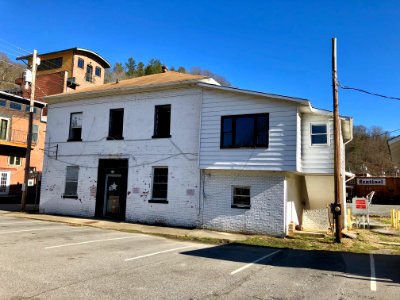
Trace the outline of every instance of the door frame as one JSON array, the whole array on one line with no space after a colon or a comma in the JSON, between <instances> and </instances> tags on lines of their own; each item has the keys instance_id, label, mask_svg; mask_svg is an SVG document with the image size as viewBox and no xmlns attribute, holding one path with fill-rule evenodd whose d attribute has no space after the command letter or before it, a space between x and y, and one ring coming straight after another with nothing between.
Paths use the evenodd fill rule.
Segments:
<instances>
[{"instance_id":1,"label":"door frame","mask_svg":"<svg viewBox=\"0 0 400 300\"><path fill-rule=\"evenodd\" d=\"M125 221L126 203L127 190L128 172L128 159L99 159L98 171L97 182L96 205L95 212L95 217L100 218L110 218L122 221ZM114 217L110 216L106 216L104 209L105 205L106 190L106 181L107 175L121 175L120 213Z\"/></svg>"}]
</instances>

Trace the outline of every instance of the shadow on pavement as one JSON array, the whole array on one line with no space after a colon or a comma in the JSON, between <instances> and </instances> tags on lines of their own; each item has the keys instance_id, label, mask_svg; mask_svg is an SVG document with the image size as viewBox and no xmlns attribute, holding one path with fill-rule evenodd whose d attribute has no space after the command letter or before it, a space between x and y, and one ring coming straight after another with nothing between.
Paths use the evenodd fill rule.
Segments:
<instances>
[{"instance_id":1,"label":"shadow on pavement","mask_svg":"<svg viewBox=\"0 0 400 300\"><path fill-rule=\"evenodd\" d=\"M337 276L360 280L370 280L371 276L370 255L342 252L307 250L277 249L258 246L247 246L233 243L233 244L222 245L210 248L182 252L181 254L219 260L223 260L248 264L267 255L277 251L279 252L255 263L255 264L289 268L301 268L337 272ZM400 272L398 268L400 265L400 256L379 254L374 254L373 257L376 270L375 278L377 282L382 282L396 284L400 284Z\"/></svg>"}]
</instances>

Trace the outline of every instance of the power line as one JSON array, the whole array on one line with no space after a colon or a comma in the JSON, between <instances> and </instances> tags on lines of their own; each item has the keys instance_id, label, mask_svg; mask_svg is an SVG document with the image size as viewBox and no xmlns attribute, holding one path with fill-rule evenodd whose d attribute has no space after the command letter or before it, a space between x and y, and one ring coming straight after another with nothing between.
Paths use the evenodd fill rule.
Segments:
<instances>
[{"instance_id":1,"label":"power line","mask_svg":"<svg viewBox=\"0 0 400 300\"><path fill-rule=\"evenodd\" d=\"M388 96L372 92L370 92L366 90L358 88L355 88L343 85L340 83L339 82L339 87L346 90L352 90L368 94L374 96L380 97L393 100L400 100L400 97L396 97Z\"/></svg>"},{"instance_id":2,"label":"power line","mask_svg":"<svg viewBox=\"0 0 400 300\"><path fill-rule=\"evenodd\" d=\"M14 47L15 48L19 50L20 50L24 51L20 53L26 52L24 53L29 53L30 55L30 52L22 48L11 43L7 41L2 38L0 38L0 41L2 41L7 44Z\"/></svg>"}]
</instances>

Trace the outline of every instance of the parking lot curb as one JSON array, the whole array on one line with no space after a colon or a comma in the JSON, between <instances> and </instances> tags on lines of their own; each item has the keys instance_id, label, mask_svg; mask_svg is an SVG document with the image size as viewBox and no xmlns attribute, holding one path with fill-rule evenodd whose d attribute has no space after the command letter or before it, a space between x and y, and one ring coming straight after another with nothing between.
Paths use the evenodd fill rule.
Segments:
<instances>
[{"instance_id":1,"label":"parking lot curb","mask_svg":"<svg viewBox=\"0 0 400 300\"><path fill-rule=\"evenodd\" d=\"M19 212L0 211L0 215L5 215L11 217L13 217L63 223L75 226L87 226L111 230L148 234L177 239L186 239L220 244L223 243L231 243L245 240L249 237L247 235L214 231L202 229L191 229L168 227L164 227L132 223L113 221L83 218L42 214L31 214Z\"/></svg>"}]
</instances>

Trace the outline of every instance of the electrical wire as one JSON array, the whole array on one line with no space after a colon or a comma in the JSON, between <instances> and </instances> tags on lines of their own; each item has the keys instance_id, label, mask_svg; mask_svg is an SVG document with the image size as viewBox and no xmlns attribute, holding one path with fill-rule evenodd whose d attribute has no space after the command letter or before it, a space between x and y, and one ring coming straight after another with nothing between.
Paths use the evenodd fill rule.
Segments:
<instances>
[{"instance_id":1,"label":"electrical wire","mask_svg":"<svg viewBox=\"0 0 400 300\"><path fill-rule=\"evenodd\" d=\"M20 53L23 53L24 52L29 54L30 52L22 48L11 43L7 41L2 38L0 38L0 41L4 41L2 42L12 46L13 47L19 50L20 50L24 51Z\"/></svg>"},{"instance_id":2,"label":"electrical wire","mask_svg":"<svg viewBox=\"0 0 400 300\"><path fill-rule=\"evenodd\" d=\"M339 87L345 90L352 90L367 94L374 96L375 96L387 99L396 100L400 100L400 97L396 97L388 96L385 95L372 92L370 92L366 90L358 88L351 87L343 85L340 83L338 83Z\"/></svg>"}]
</instances>

